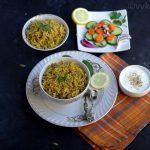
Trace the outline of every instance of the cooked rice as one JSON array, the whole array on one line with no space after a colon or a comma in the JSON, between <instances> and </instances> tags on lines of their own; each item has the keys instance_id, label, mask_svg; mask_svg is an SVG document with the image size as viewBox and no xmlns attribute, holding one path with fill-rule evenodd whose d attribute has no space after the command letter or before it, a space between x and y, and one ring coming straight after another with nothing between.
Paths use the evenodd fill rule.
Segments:
<instances>
[{"instance_id":1,"label":"cooked rice","mask_svg":"<svg viewBox=\"0 0 150 150\"><path fill-rule=\"evenodd\" d=\"M74 62L64 62L62 61L58 63L54 63L49 66L48 67L43 76L42 81L42 85L45 91L51 96L56 97L62 99L66 99L74 97L81 93L85 88L87 84L87 75L83 69L77 64Z\"/></svg>"},{"instance_id":2,"label":"cooked rice","mask_svg":"<svg viewBox=\"0 0 150 150\"><path fill-rule=\"evenodd\" d=\"M66 35L66 27L62 24L60 23L56 20L47 19L45 20L36 20L31 23L26 32L26 37L29 43L33 46L37 48L48 49L53 48L59 45L64 39Z\"/></svg>"}]
</instances>

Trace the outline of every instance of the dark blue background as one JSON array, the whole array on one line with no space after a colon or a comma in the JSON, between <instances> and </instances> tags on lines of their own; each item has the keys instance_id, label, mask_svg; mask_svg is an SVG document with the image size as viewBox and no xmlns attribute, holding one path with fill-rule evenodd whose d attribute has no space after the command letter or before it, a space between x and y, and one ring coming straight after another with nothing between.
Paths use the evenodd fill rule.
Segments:
<instances>
[{"instance_id":1,"label":"dark blue background","mask_svg":"<svg viewBox=\"0 0 150 150\"><path fill-rule=\"evenodd\" d=\"M37 62L38 62L45 57L59 51L70 50L77 50L76 31L76 27L71 18L71 13L74 8L79 7L84 7L91 11L103 11L112 10L127 9L128 13L130 32L132 37L131 44L131 51L116 53L130 64L137 64L142 65L150 69L150 1L110 0L67 0L4 0L0 2L0 150L5 150L9 149L18 150L56 150L54 149L63 150L74 150L78 149L89 150L92 148L71 128L63 128L49 123L38 117L30 107L27 101L25 93L25 86L28 74ZM26 45L22 39L21 34L22 27L27 20L33 16L42 13L48 13L57 15L63 18L68 23L70 30L70 34L66 43L60 48L52 52L41 52L33 50ZM148 150L150 147L150 126L146 126L137 137L125 150ZM51 144L55 142L59 143L59 147L55 147ZM27 66L24 68L18 67L21 63Z\"/></svg>"}]
</instances>

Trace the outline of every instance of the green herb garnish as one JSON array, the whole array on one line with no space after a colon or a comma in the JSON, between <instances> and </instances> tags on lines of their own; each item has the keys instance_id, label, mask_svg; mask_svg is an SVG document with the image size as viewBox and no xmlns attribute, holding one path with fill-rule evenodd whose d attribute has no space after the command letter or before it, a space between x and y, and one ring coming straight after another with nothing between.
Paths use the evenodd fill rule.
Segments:
<instances>
[{"instance_id":1,"label":"green herb garnish","mask_svg":"<svg viewBox=\"0 0 150 150\"><path fill-rule=\"evenodd\" d=\"M45 24L41 22L37 22L37 26L44 31L48 32L50 28L48 24Z\"/></svg>"},{"instance_id":2,"label":"green herb garnish","mask_svg":"<svg viewBox=\"0 0 150 150\"><path fill-rule=\"evenodd\" d=\"M113 20L113 23L118 26L121 26L122 24L123 23L119 20Z\"/></svg>"},{"instance_id":3,"label":"green herb garnish","mask_svg":"<svg viewBox=\"0 0 150 150\"><path fill-rule=\"evenodd\" d=\"M122 23L125 23L126 21L126 14L122 20Z\"/></svg>"},{"instance_id":4,"label":"green herb garnish","mask_svg":"<svg viewBox=\"0 0 150 150\"><path fill-rule=\"evenodd\" d=\"M112 11L114 12L110 13L110 18L113 19L118 19L121 15L121 13L120 12Z\"/></svg>"},{"instance_id":5,"label":"green herb garnish","mask_svg":"<svg viewBox=\"0 0 150 150\"><path fill-rule=\"evenodd\" d=\"M124 16L122 20L121 20L120 16L121 18L122 14L120 12L114 11L110 13L110 19L112 19L114 24L120 26L126 22L126 15Z\"/></svg>"},{"instance_id":6,"label":"green herb garnish","mask_svg":"<svg viewBox=\"0 0 150 150\"><path fill-rule=\"evenodd\" d=\"M57 80L60 82L66 81L68 77L68 74L66 72L62 77L61 75L57 77Z\"/></svg>"}]
</instances>

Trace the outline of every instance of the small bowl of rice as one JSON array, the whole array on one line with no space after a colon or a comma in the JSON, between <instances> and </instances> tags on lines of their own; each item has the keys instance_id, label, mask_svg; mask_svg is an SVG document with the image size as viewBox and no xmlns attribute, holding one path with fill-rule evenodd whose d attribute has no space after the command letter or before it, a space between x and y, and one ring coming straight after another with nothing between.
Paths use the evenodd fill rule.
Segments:
<instances>
[{"instance_id":1,"label":"small bowl of rice","mask_svg":"<svg viewBox=\"0 0 150 150\"><path fill-rule=\"evenodd\" d=\"M80 99L85 93L89 87L90 79L90 74L88 68L81 62L75 59L68 57L62 57L51 61L46 64L41 71L39 77L39 82L41 89L46 96L51 100L60 103L65 104L74 102Z\"/></svg>"},{"instance_id":2,"label":"small bowl of rice","mask_svg":"<svg viewBox=\"0 0 150 150\"><path fill-rule=\"evenodd\" d=\"M61 18L55 15L49 14L41 14L36 16L35 16L28 20L23 27L22 31L22 35L23 39L28 46L36 50L43 51L50 51L55 49L59 47L64 44L68 37L69 33L69 29L67 23Z\"/></svg>"}]
</instances>

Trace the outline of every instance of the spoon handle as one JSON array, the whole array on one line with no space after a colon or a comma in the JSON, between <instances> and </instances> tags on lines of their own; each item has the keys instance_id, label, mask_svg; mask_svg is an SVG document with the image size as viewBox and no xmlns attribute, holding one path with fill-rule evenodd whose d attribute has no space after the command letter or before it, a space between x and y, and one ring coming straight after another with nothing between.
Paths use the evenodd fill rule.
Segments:
<instances>
[{"instance_id":1,"label":"spoon handle","mask_svg":"<svg viewBox=\"0 0 150 150\"><path fill-rule=\"evenodd\" d=\"M91 99L91 104L90 113L92 113L94 105L93 102L93 98L91 96L90 101Z\"/></svg>"},{"instance_id":2,"label":"spoon handle","mask_svg":"<svg viewBox=\"0 0 150 150\"><path fill-rule=\"evenodd\" d=\"M84 106L85 116L88 111L88 105L87 100L87 96L85 94L84 101Z\"/></svg>"},{"instance_id":3,"label":"spoon handle","mask_svg":"<svg viewBox=\"0 0 150 150\"><path fill-rule=\"evenodd\" d=\"M94 121L94 117L92 112L93 110L94 104L93 103L93 99L94 98L90 97L91 103L91 107L88 113L87 120L91 122Z\"/></svg>"},{"instance_id":4,"label":"spoon handle","mask_svg":"<svg viewBox=\"0 0 150 150\"><path fill-rule=\"evenodd\" d=\"M93 106L93 99L92 102L91 107L89 111L88 108L89 110L87 100L87 95L85 95L84 100L84 106L85 116L86 120L90 122L94 120L94 118L92 114Z\"/></svg>"}]
</instances>

